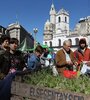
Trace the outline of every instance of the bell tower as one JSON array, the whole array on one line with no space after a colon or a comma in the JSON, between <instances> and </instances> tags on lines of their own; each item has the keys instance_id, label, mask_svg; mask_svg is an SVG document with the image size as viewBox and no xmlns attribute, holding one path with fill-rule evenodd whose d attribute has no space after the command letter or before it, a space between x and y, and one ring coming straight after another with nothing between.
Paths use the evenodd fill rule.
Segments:
<instances>
[{"instance_id":1,"label":"bell tower","mask_svg":"<svg viewBox=\"0 0 90 100\"><path fill-rule=\"evenodd\" d=\"M52 24L56 24L56 11L53 3L52 3L50 11L50 21Z\"/></svg>"}]
</instances>

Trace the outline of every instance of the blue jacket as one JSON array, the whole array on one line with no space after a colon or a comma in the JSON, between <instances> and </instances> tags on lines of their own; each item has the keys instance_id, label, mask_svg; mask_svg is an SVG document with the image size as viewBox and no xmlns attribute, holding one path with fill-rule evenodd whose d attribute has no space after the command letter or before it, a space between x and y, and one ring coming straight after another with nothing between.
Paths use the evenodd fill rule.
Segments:
<instances>
[{"instance_id":1,"label":"blue jacket","mask_svg":"<svg viewBox=\"0 0 90 100\"><path fill-rule=\"evenodd\" d=\"M32 70L30 71L35 71L39 69L40 69L41 65L40 58L36 56L36 54L34 52L32 55L31 53L28 57L27 63L28 69Z\"/></svg>"}]
</instances>

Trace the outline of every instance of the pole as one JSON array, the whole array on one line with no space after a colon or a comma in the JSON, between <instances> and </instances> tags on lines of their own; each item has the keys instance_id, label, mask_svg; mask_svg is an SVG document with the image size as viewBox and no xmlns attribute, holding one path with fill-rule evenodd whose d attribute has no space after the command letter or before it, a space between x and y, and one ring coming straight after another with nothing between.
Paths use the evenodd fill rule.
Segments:
<instances>
[{"instance_id":1,"label":"pole","mask_svg":"<svg viewBox=\"0 0 90 100\"><path fill-rule=\"evenodd\" d=\"M36 28L33 29L34 33L34 49L36 46L36 34L38 31L38 29Z\"/></svg>"}]
</instances>

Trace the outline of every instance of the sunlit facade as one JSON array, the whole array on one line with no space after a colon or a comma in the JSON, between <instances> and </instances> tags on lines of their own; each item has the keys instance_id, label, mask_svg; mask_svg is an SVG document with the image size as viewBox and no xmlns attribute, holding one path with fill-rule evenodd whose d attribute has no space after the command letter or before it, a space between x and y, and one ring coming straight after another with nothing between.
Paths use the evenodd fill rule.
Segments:
<instances>
[{"instance_id":1,"label":"sunlit facade","mask_svg":"<svg viewBox=\"0 0 90 100\"><path fill-rule=\"evenodd\" d=\"M47 44L50 47L54 48L55 51L56 49L56 51L60 49L62 47L63 43L63 41L69 39L71 41L72 45L72 49L74 50L76 49L78 45L79 39L83 37L86 38L88 45L90 45L89 39L90 35L89 37L90 31L90 16L89 16L85 18L80 19L80 20L76 25L74 30L72 31L70 31L69 24L70 24L69 19L69 15L68 11L67 11L63 9L61 9L57 12L55 9L54 4L51 5L50 14L50 18L45 22L44 29L43 40L43 44Z\"/></svg>"}]
</instances>

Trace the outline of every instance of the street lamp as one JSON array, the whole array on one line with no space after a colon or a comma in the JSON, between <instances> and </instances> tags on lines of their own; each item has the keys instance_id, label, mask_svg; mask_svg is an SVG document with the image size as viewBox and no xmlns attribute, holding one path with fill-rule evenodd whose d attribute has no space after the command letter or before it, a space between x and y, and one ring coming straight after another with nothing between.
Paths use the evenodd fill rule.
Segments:
<instances>
[{"instance_id":1,"label":"street lamp","mask_svg":"<svg viewBox=\"0 0 90 100\"><path fill-rule=\"evenodd\" d=\"M34 36L34 49L36 46L36 34L38 31L38 29L37 28L33 28Z\"/></svg>"}]
</instances>

